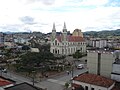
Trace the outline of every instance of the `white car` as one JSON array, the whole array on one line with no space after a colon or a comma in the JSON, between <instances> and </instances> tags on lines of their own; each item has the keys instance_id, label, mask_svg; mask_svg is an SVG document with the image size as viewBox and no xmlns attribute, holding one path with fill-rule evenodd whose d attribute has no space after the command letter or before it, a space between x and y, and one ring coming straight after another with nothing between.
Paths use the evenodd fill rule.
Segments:
<instances>
[{"instance_id":1,"label":"white car","mask_svg":"<svg viewBox=\"0 0 120 90\"><path fill-rule=\"evenodd\" d=\"M3 69L2 72L7 73L7 69Z\"/></svg>"},{"instance_id":2,"label":"white car","mask_svg":"<svg viewBox=\"0 0 120 90\"><path fill-rule=\"evenodd\" d=\"M83 69L84 68L84 64L79 64L77 67L77 69Z\"/></svg>"}]
</instances>

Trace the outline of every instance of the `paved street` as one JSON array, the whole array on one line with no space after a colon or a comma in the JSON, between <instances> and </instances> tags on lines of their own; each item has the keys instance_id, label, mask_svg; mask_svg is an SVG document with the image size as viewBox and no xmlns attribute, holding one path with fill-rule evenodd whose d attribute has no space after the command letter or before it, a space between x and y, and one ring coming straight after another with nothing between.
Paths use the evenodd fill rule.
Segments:
<instances>
[{"instance_id":1,"label":"paved street","mask_svg":"<svg viewBox=\"0 0 120 90\"><path fill-rule=\"evenodd\" d=\"M37 83L36 81L35 86L43 88L47 88L47 90L63 90L65 83L70 81L72 77L72 73L69 74L69 76L67 72L65 72L60 75L52 77L48 77L48 78L41 81L37 80ZM32 79L33 78L29 78L22 76L20 76L20 75L13 72L9 72L5 73L1 73L2 75L3 76L11 79L16 81L16 83L20 83L25 82L32 84L33 84ZM87 71L86 67L83 69L74 69L73 72L73 76L75 76L79 74L83 73ZM81 63L83 63L85 62L77 61L74 63L77 64L77 65Z\"/></svg>"},{"instance_id":2,"label":"paved street","mask_svg":"<svg viewBox=\"0 0 120 90\"><path fill-rule=\"evenodd\" d=\"M69 75L66 73L63 74L59 76L57 76L50 78L46 79L40 82L41 81L37 81L37 83L35 83L35 86L45 88L47 88L47 90L63 90L63 85L64 87L65 82L70 82L68 81L72 78L72 74L70 73ZM16 81L18 82L16 83L27 82L31 84L32 84L32 79L30 78L26 78L17 74L10 72L6 73L2 73L2 76L4 76ZM74 70L74 76L84 72L88 70L85 69L80 69L82 70Z\"/></svg>"}]
</instances>

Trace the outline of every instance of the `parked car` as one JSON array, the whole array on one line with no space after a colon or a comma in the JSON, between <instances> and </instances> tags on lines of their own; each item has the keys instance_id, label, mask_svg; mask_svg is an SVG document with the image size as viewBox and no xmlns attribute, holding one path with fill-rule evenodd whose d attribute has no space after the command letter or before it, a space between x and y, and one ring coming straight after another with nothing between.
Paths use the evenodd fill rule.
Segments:
<instances>
[{"instance_id":1,"label":"parked car","mask_svg":"<svg viewBox=\"0 0 120 90\"><path fill-rule=\"evenodd\" d=\"M77 69L83 69L84 68L84 64L79 64L77 67Z\"/></svg>"},{"instance_id":2,"label":"parked car","mask_svg":"<svg viewBox=\"0 0 120 90\"><path fill-rule=\"evenodd\" d=\"M2 69L2 72L7 73L7 69L3 68L5 69Z\"/></svg>"}]
</instances>

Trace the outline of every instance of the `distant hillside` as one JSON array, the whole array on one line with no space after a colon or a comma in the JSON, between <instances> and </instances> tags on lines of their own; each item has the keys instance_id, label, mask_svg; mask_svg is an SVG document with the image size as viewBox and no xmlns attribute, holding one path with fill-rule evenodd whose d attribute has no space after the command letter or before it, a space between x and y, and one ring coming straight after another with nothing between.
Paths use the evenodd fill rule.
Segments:
<instances>
[{"instance_id":1,"label":"distant hillside","mask_svg":"<svg viewBox=\"0 0 120 90\"><path fill-rule=\"evenodd\" d=\"M110 32L110 30L96 31L90 31L82 33L86 36L88 36L97 37L104 38L112 36L120 36L120 29L116 29L118 30L111 30Z\"/></svg>"}]
</instances>

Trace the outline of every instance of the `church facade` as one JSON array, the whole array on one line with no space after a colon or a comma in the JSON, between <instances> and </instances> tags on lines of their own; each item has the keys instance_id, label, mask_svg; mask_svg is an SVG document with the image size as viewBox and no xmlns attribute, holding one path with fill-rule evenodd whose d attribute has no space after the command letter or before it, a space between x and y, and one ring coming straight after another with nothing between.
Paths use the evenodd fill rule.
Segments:
<instances>
[{"instance_id":1,"label":"church facade","mask_svg":"<svg viewBox=\"0 0 120 90\"><path fill-rule=\"evenodd\" d=\"M83 53L86 53L86 43L83 37L78 35L79 36L75 35L68 35L67 32L66 24L64 23L63 29L61 34L59 35L56 34L56 30L55 25L54 23L53 26L51 38L50 52L54 54L67 55L72 55L73 54L78 50Z\"/></svg>"}]
</instances>

